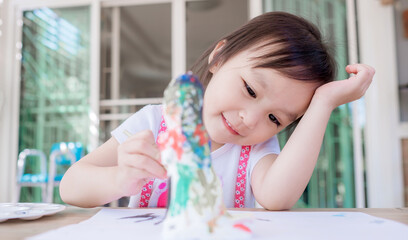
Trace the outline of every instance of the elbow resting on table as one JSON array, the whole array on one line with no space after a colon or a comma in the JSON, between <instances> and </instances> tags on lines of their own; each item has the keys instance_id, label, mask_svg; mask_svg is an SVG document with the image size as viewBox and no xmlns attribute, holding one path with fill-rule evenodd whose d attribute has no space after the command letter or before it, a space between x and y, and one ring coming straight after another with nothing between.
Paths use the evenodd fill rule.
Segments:
<instances>
[{"instance_id":1,"label":"elbow resting on table","mask_svg":"<svg viewBox=\"0 0 408 240\"><path fill-rule=\"evenodd\" d=\"M64 177L63 177L60 183L59 191L61 199L64 203L75 206L79 207L88 208L96 207L98 205L91 205L86 202L88 201L82 201L76 197L75 197L77 193L74 193L76 192L71 190L75 189L65 180L64 182Z\"/></svg>"},{"instance_id":2,"label":"elbow resting on table","mask_svg":"<svg viewBox=\"0 0 408 240\"><path fill-rule=\"evenodd\" d=\"M265 193L258 199L257 200L258 202L264 209L272 211L277 211L288 210L294 206L298 200L298 198L291 198L293 197L286 198L282 196L277 197L272 196L268 196L268 195L269 194Z\"/></svg>"},{"instance_id":3,"label":"elbow resting on table","mask_svg":"<svg viewBox=\"0 0 408 240\"><path fill-rule=\"evenodd\" d=\"M262 204L260 203L261 206L267 210L272 211L278 211L289 210L295 204L289 204L282 202L283 203L278 203Z\"/></svg>"},{"instance_id":4,"label":"elbow resting on table","mask_svg":"<svg viewBox=\"0 0 408 240\"><path fill-rule=\"evenodd\" d=\"M97 207L100 205L92 204L91 204L86 201L81 201L78 199L77 199L65 191L61 190L61 187L60 190L60 194L61 200L65 203L69 205L75 206L83 208L90 208Z\"/></svg>"},{"instance_id":5,"label":"elbow resting on table","mask_svg":"<svg viewBox=\"0 0 408 240\"><path fill-rule=\"evenodd\" d=\"M76 203L72 193L70 193L69 188L65 182L63 178L60 184L59 191L61 199L64 203L71 205L78 206L78 204Z\"/></svg>"}]
</instances>

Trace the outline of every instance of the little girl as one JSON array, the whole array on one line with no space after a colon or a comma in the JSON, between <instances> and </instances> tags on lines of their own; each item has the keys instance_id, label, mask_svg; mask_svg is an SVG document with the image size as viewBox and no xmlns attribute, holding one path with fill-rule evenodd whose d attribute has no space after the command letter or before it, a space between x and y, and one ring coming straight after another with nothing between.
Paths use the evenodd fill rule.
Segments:
<instances>
[{"instance_id":1,"label":"little girl","mask_svg":"<svg viewBox=\"0 0 408 240\"><path fill-rule=\"evenodd\" d=\"M338 106L358 99L364 95L372 80L375 71L372 67L361 64L354 64L346 67L347 72L354 75L347 80L333 81L336 73L334 61L323 41L320 33L316 27L302 18L284 12L270 12L254 18L245 25L218 41L206 51L192 68L205 87L203 114L204 123L211 140L211 154L213 168L222 181L225 206L254 208L256 201L265 208L271 210L289 209L295 204L303 192L311 176L316 163L328 120L332 111ZM125 196L131 196L129 207L165 207L167 197L166 170L160 162L160 152L156 143L157 135L165 130L160 105L150 105L137 112L111 133L114 136L98 148L73 165L65 174L60 186L61 197L66 203L83 207L92 207L105 204ZM275 135L293 122L299 122L295 130L281 152Z\"/></svg>"}]
</instances>

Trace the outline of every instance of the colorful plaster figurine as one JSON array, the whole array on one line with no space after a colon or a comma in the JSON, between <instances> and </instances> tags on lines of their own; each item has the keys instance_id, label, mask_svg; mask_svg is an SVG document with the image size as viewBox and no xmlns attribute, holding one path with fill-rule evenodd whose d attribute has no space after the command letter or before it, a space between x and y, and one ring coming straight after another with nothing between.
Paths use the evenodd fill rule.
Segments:
<instances>
[{"instance_id":1,"label":"colorful plaster figurine","mask_svg":"<svg viewBox=\"0 0 408 240\"><path fill-rule=\"evenodd\" d=\"M171 180L170 189L170 203L164 225L163 238L168 239L251 239L252 233L248 225L251 222L244 218L234 218L227 212L224 204L221 183L211 166L210 147L209 137L203 124L202 116L203 94L203 88L197 77L190 72L171 81L164 93L163 108L163 116L168 130L159 136L158 142L162 156L162 162L167 169L167 173Z\"/></svg>"}]
</instances>

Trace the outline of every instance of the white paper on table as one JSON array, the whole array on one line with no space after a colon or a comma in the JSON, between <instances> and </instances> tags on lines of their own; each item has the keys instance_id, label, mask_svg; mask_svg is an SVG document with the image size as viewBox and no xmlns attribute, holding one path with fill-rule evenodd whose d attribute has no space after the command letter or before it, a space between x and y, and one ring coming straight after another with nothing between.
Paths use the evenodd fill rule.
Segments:
<instances>
[{"instance_id":1,"label":"white paper on table","mask_svg":"<svg viewBox=\"0 0 408 240\"><path fill-rule=\"evenodd\" d=\"M236 214L251 213L255 218L252 228L254 233L254 239L292 240L305 239L320 239L324 240L331 239L357 239L355 240L368 239L372 240L379 239L383 239L404 240L408 239L408 226L397 222L381 218L371 216L367 214L358 212L274 212L242 211L228 211L232 214ZM51 240L94 239L100 240L109 239L131 240L140 239L160 239L163 225L161 221L163 220L166 212L166 209L103 209L91 218L78 224L70 225L54 230L29 238L31 240ZM125 217L139 216L135 218L127 218Z\"/></svg>"}]
</instances>

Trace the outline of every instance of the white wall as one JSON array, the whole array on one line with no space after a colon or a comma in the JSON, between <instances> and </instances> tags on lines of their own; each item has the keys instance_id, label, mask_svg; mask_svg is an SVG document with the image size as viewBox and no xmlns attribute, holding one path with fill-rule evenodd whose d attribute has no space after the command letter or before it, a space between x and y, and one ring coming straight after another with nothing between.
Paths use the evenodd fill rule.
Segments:
<instances>
[{"instance_id":1,"label":"white wall","mask_svg":"<svg viewBox=\"0 0 408 240\"><path fill-rule=\"evenodd\" d=\"M359 40L360 58L361 62L371 65L376 69L374 80L366 95L366 122L365 143L367 179L367 193L368 207L403 207L403 189L402 166L401 148L398 133L399 122L398 101L397 71L395 41L395 32L393 6L391 5L383 6L379 0L356 0L357 6Z\"/></svg>"},{"instance_id":2,"label":"white wall","mask_svg":"<svg viewBox=\"0 0 408 240\"><path fill-rule=\"evenodd\" d=\"M6 4L3 2L0 9L0 13L2 24L0 27L1 34L0 39L0 132L2 133L4 132L5 112L5 106L4 108L5 100L5 92L6 87L5 80L5 59L4 55L5 47L5 26L4 28L5 23L4 18L6 12L4 9ZM6 201L7 191L7 185L4 183L8 180L7 172L8 168L5 166L6 160L3 154L2 148L5 144L3 134L0 134L0 202Z\"/></svg>"},{"instance_id":3,"label":"white wall","mask_svg":"<svg viewBox=\"0 0 408 240\"><path fill-rule=\"evenodd\" d=\"M12 201L14 181L14 175L16 163L17 140L11 132L15 130L17 125L13 121L12 109L16 107L16 103L13 99L12 90L15 86L12 78L13 64L16 60L15 56L13 56L14 48L12 42L13 40L12 36L14 32L11 30L15 21L7 21L11 11L9 1L5 0L2 5L0 14L3 21L2 28L2 36L0 39L0 96L1 100L0 115L0 202L5 202Z\"/></svg>"}]
</instances>

